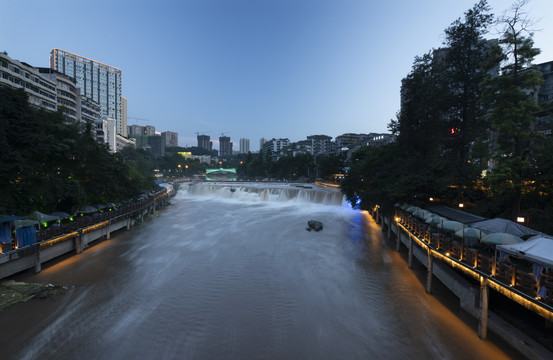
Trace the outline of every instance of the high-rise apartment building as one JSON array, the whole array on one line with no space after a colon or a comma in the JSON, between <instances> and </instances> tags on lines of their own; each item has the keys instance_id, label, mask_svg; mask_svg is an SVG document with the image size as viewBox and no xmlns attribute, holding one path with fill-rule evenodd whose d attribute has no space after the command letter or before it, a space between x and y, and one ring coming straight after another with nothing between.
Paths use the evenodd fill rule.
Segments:
<instances>
[{"instance_id":1,"label":"high-rise apartment building","mask_svg":"<svg viewBox=\"0 0 553 360\"><path fill-rule=\"evenodd\" d=\"M128 127L128 136L140 136L145 135L145 130L144 126L134 124L129 126Z\"/></svg>"},{"instance_id":2,"label":"high-rise apartment building","mask_svg":"<svg viewBox=\"0 0 553 360\"><path fill-rule=\"evenodd\" d=\"M242 154L247 154L250 150L250 140L247 138L240 138L240 149L239 153Z\"/></svg>"},{"instance_id":3,"label":"high-rise apartment building","mask_svg":"<svg viewBox=\"0 0 553 360\"><path fill-rule=\"evenodd\" d=\"M99 104L85 97L81 96L80 89L76 86L71 78L52 69L48 68L39 68L33 67L23 62L12 59L5 53L0 52L0 87L5 86L15 88L21 88L27 93L29 103L53 111L61 108L67 120L71 122L87 122L93 124L100 116L100 111Z\"/></svg>"},{"instance_id":4,"label":"high-rise apartment building","mask_svg":"<svg viewBox=\"0 0 553 360\"><path fill-rule=\"evenodd\" d=\"M126 137L128 136L127 129L127 98L123 97L121 97L121 118L120 135Z\"/></svg>"},{"instance_id":5,"label":"high-rise apartment building","mask_svg":"<svg viewBox=\"0 0 553 360\"><path fill-rule=\"evenodd\" d=\"M266 141L267 143L267 139L263 137L262 137L259 142L259 147L260 151L263 151L263 148Z\"/></svg>"},{"instance_id":6,"label":"high-rise apartment building","mask_svg":"<svg viewBox=\"0 0 553 360\"><path fill-rule=\"evenodd\" d=\"M157 134L156 133L155 126L147 125L145 126L144 127L145 135L149 136L153 136Z\"/></svg>"},{"instance_id":7,"label":"high-rise apartment building","mask_svg":"<svg viewBox=\"0 0 553 360\"><path fill-rule=\"evenodd\" d=\"M178 147L178 133L169 131L165 131L167 132L162 132L162 136L165 136L166 142L166 147Z\"/></svg>"},{"instance_id":8,"label":"high-rise apartment building","mask_svg":"<svg viewBox=\"0 0 553 360\"><path fill-rule=\"evenodd\" d=\"M212 143L210 140L210 136L208 135L200 135L198 132L197 137L197 141L198 145L197 145L199 148L211 151L212 149Z\"/></svg>"},{"instance_id":9,"label":"high-rise apartment building","mask_svg":"<svg viewBox=\"0 0 553 360\"><path fill-rule=\"evenodd\" d=\"M59 49L52 49L50 59L50 68L51 68L74 79L78 88L81 90L81 95L100 103L101 114L116 120L116 132L123 135L126 131L126 124L123 124L122 115L122 106L121 93L122 85L121 81L122 75L120 69Z\"/></svg>"},{"instance_id":10,"label":"high-rise apartment building","mask_svg":"<svg viewBox=\"0 0 553 360\"><path fill-rule=\"evenodd\" d=\"M223 158L228 157L232 155L232 144L230 140L230 137L226 136L223 136L219 137L219 156Z\"/></svg>"}]
</instances>

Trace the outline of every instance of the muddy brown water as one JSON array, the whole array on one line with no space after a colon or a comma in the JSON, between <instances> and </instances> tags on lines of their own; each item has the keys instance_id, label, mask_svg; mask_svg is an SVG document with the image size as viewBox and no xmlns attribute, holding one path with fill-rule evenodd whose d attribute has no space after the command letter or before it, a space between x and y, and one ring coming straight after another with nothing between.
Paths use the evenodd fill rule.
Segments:
<instances>
[{"instance_id":1,"label":"muddy brown water","mask_svg":"<svg viewBox=\"0 0 553 360\"><path fill-rule=\"evenodd\" d=\"M25 272L12 277L19 281L46 282L69 286L63 295L16 305L0 313L2 336L2 358L9 359L505 359L513 357L493 341L479 339L472 324L460 319L455 308L426 293L415 273L408 269L402 256L390 248L375 223L365 213L353 210L336 201L336 194L306 194L307 190L289 192L289 185L279 184L266 191L223 186L180 191L173 203L144 225L138 225L129 231L122 231L74 256L68 256L46 265L41 273ZM323 232L305 231L310 218L324 222Z\"/></svg>"}]
</instances>

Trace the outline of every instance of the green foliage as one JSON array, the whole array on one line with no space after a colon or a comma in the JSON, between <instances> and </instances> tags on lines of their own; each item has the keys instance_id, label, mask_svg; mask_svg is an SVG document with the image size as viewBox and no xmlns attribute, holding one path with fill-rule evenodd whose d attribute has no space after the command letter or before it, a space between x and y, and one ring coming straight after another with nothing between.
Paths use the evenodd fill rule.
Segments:
<instances>
[{"instance_id":1,"label":"green foliage","mask_svg":"<svg viewBox=\"0 0 553 360\"><path fill-rule=\"evenodd\" d=\"M271 173L271 177L275 178L292 180L314 178L314 160L312 154L299 154L295 156L283 156L275 163Z\"/></svg>"},{"instance_id":2,"label":"green foliage","mask_svg":"<svg viewBox=\"0 0 553 360\"><path fill-rule=\"evenodd\" d=\"M318 177L323 178L323 179L332 175L342 173L345 163L344 157L340 154L329 154L331 155L321 156L317 157L318 167Z\"/></svg>"},{"instance_id":3,"label":"green foliage","mask_svg":"<svg viewBox=\"0 0 553 360\"><path fill-rule=\"evenodd\" d=\"M36 108L28 103L27 96L23 90L14 90L7 88L0 88L0 153L2 164L0 171L0 181L4 185L0 197L0 213L26 214L36 210L44 212L63 211L70 212L86 204L114 202L132 197L153 185L153 181L143 181L145 173L135 173L121 162L118 157L111 155L104 146L98 145L91 134L92 127L81 128L81 124L68 124L61 112L52 112Z\"/></svg>"},{"instance_id":4,"label":"green foliage","mask_svg":"<svg viewBox=\"0 0 553 360\"><path fill-rule=\"evenodd\" d=\"M488 119L492 125L495 136L495 146L492 156L496 163L489 177L490 191L497 196L510 199L508 208L510 211L509 218L519 215L524 195L531 190L540 164L536 162L535 145L539 145L541 138L531 130L536 119L535 115L540 108L532 96L542 82L541 75L528 66L540 51L533 46L532 34L527 32L528 23L522 10L523 2L519 2L514 5L511 16L499 19L504 26L502 35L497 49L493 52L495 65L500 67L500 76L487 79L482 83L485 98L489 107Z\"/></svg>"},{"instance_id":5,"label":"green foliage","mask_svg":"<svg viewBox=\"0 0 553 360\"><path fill-rule=\"evenodd\" d=\"M154 160L153 166L162 172L164 176L169 177L190 177L197 174L205 174L205 166L197 159L187 159L181 155L177 153L173 153L162 158Z\"/></svg>"},{"instance_id":6,"label":"green foliage","mask_svg":"<svg viewBox=\"0 0 553 360\"><path fill-rule=\"evenodd\" d=\"M530 67L533 57L540 52L533 45L532 34L524 31L529 27L521 9L525 2L516 3L510 16L499 19L504 26L503 35L497 43L482 41L493 19L486 1L481 1L445 30L445 49L430 52L421 57L416 57L412 70L402 82L402 108L395 119L388 126L397 136L397 143L380 148L363 148L353 155L350 170L342 184L342 190L351 202L360 198L365 209L378 205L387 213L397 201L423 205L430 196L447 205L463 202L472 212L489 217L499 216L512 219L519 214L525 214L536 229L553 233L553 193L553 146L551 139L533 131L537 113L542 110L534 99L534 94L541 82L541 75ZM483 179L480 174L488 167L488 159L493 159L493 170Z\"/></svg>"}]
</instances>

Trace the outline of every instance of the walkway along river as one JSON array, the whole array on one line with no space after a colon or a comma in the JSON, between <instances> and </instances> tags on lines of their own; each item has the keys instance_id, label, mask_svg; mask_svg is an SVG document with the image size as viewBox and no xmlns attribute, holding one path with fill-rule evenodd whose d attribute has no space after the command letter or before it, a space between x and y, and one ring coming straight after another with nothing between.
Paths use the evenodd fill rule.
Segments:
<instances>
[{"instance_id":1,"label":"walkway along river","mask_svg":"<svg viewBox=\"0 0 553 360\"><path fill-rule=\"evenodd\" d=\"M390 247L374 221L365 213L352 210L343 204L339 191L283 184L263 186L198 184L181 190L173 200L174 206L164 209L151 221L127 231L122 231L77 255L44 265L41 273L24 272L12 277L17 281L46 282L70 286L65 295L49 300L35 300L13 306L0 314L3 332L2 359L53 359L68 358L91 359L284 359L505 359L515 356L493 340L480 340L473 327L460 319L455 305L448 307L426 292L421 280L408 268L403 257ZM323 232L305 231L310 218L324 222Z\"/></svg>"}]
</instances>

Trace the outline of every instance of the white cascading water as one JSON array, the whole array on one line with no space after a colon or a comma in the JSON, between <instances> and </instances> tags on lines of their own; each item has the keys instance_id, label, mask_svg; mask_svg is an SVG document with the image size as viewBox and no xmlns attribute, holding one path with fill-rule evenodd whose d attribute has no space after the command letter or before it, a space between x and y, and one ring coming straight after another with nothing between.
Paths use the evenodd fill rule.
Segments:
<instances>
[{"instance_id":1,"label":"white cascading water","mask_svg":"<svg viewBox=\"0 0 553 360\"><path fill-rule=\"evenodd\" d=\"M327 188L315 185L268 183L194 183L181 185L179 192L189 195L200 196L209 196L255 202L289 202L312 203L339 206L343 206L345 202L345 198L339 190Z\"/></svg>"}]
</instances>

